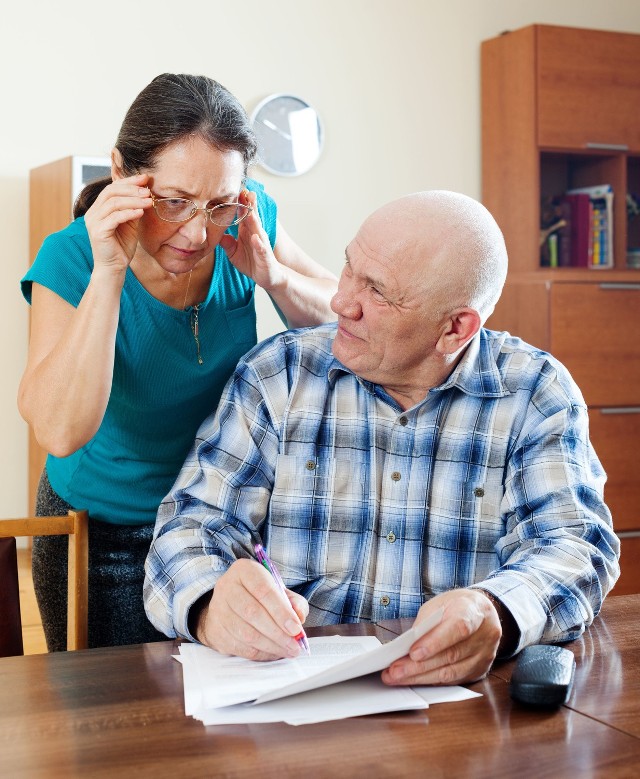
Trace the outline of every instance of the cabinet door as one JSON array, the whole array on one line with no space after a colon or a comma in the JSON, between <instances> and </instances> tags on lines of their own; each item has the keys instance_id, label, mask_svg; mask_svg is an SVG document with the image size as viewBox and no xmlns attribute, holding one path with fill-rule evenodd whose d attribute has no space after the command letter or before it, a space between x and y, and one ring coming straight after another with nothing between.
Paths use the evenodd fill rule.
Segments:
<instances>
[{"instance_id":1,"label":"cabinet door","mask_svg":"<svg viewBox=\"0 0 640 779\"><path fill-rule=\"evenodd\" d=\"M551 284L550 325L550 352L568 368L583 394L588 406L607 407L640 406L640 284L628 283L555 283Z\"/></svg>"},{"instance_id":2,"label":"cabinet door","mask_svg":"<svg viewBox=\"0 0 640 779\"><path fill-rule=\"evenodd\" d=\"M640 530L640 475L638 471L638 448L640 444L640 406L635 409L591 409L589 413L590 423L590 437L597 454L607 474L607 481L605 487L605 499L612 513L614 527L616 531L631 530Z\"/></svg>"},{"instance_id":3,"label":"cabinet door","mask_svg":"<svg viewBox=\"0 0 640 779\"><path fill-rule=\"evenodd\" d=\"M594 144L619 145L636 150L640 149L640 35L540 25L536 27L537 37L538 145L544 147L579 148Z\"/></svg>"}]
</instances>

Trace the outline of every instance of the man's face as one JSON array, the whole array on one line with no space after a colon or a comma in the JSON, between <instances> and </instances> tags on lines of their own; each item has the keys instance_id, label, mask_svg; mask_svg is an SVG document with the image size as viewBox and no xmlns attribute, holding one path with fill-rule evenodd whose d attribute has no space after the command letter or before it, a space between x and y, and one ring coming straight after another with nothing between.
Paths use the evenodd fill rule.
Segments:
<instances>
[{"instance_id":1,"label":"man's face","mask_svg":"<svg viewBox=\"0 0 640 779\"><path fill-rule=\"evenodd\" d=\"M338 289L332 300L331 307L338 316L338 328L333 344L333 353L340 362L362 378L381 385L394 397L399 389L403 395L406 388L414 389L423 386L426 363L438 340L439 332L436 318L429 314L430 302L428 298L428 262L419 261L420 252L408 243L402 245L385 243L385 226L375 222L366 221L346 251L346 262L340 278Z\"/></svg>"}]
</instances>

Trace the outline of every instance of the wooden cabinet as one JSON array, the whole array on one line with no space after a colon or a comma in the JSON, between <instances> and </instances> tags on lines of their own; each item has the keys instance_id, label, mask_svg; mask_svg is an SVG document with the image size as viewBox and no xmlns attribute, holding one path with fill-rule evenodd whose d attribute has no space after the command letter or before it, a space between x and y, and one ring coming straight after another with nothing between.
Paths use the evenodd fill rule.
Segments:
<instances>
[{"instance_id":1,"label":"wooden cabinet","mask_svg":"<svg viewBox=\"0 0 640 779\"><path fill-rule=\"evenodd\" d=\"M638 35L538 25L532 29L535 64L535 86L538 103L537 108L538 145L542 146L576 149L605 145L640 150L640 52Z\"/></svg>"},{"instance_id":2,"label":"wooden cabinet","mask_svg":"<svg viewBox=\"0 0 640 779\"><path fill-rule=\"evenodd\" d=\"M103 176L110 175L110 159L103 157L92 157L70 156L30 170L30 231L29 246L30 264L32 263L45 238L50 234L64 228L72 219L72 210L75 199L85 184ZM46 457L46 452L38 445L31 428L29 428L28 469L28 497L29 515L34 515L36 490Z\"/></svg>"},{"instance_id":3,"label":"wooden cabinet","mask_svg":"<svg viewBox=\"0 0 640 779\"><path fill-rule=\"evenodd\" d=\"M589 406L601 407L632 407L640 404L640 273L638 283L609 283L602 281L595 283L552 283L549 288L550 305L549 351L566 365L571 365L572 376L580 387Z\"/></svg>"},{"instance_id":4,"label":"wooden cabinet","mask_svg":"<svg viewBox=\"0 0 640 779\"><path fill-rule=\"evenodd\" d=\"M508 331L552 353L565 364L580 387L589 406L591 438L608 475L605 496L622 542L622 576L614 594L640 592L640 478L636 467L640 433L640 270L628 264L628 248L640 247L640 216L630 217L627 212L627 194L640 195L640 35L533 24L482 43L482 198L504 232L511 266L503 295L487 326ZM542 267L540 256L541 202L572 188L608 184L613 188L613 268Z\"/></svg>"}]
</instances>

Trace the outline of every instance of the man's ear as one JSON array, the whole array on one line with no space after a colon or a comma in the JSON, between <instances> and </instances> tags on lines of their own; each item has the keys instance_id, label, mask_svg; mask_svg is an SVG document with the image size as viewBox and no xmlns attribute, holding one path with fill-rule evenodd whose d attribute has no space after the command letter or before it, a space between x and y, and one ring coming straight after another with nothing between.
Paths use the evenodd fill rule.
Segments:
<instances>
[{"instance_id":1,"label":"man's ear","mask_svg":"<svg viewBox=\"0 0 640 779\"><path fill-rule=\"evenodd\" d=\"M116 181L118 179L124 178L125 175L123 171L123 159L121 153L115 146L111 152L111 176L113 181Z\"/></svg>"},{"instance_id":2,"label":"man's ear","mask_svg":"<svg viewBox=\"0 0 640 779\"><path fill-rule=\"evenodd\" d=\"M461 308L453 311L446 320L445 327L436 345L436 349L443 355L452 355L456 353L466 345L480 329L481 325L481 319L479 313L475 310L471 308Z\"/></svg>"}]
</instances>

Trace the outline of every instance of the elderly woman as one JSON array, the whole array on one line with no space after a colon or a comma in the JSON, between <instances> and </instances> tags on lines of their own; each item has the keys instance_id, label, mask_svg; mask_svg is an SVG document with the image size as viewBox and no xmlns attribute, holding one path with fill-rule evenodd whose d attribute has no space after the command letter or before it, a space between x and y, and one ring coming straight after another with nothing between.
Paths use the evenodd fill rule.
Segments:
<instances>
[{"instance_id":1,"label":"elderly woman","mask_svg":"<svg viewBox=\"0 0 640 779\"><path fill-rule=\"evenodd\" d=\"M19 392L19 409L48 455L37 496L38 515L65 514L70 507L87 509L90 516L89 597L89 646L135 643L163 637L148 622L142 604L143 568L159 503L171 487L202 420L211 411L239 358L256 343L255 284L265 289L289 327L312 325L334 318L328 305L337 279L306 255L278 224L276 204L246 172L256 153L256 142L245 111L233 95L215 81L201 76L163 74L154 79L136 98L127 113L112 153L112 177L87 186L77 201L72 224L47 238L22 283L22 292L33 309L28 361ZM49 650L66 647L66 538L36 538L33 553L34 581Z\"/></svg>"}]
</instances>

